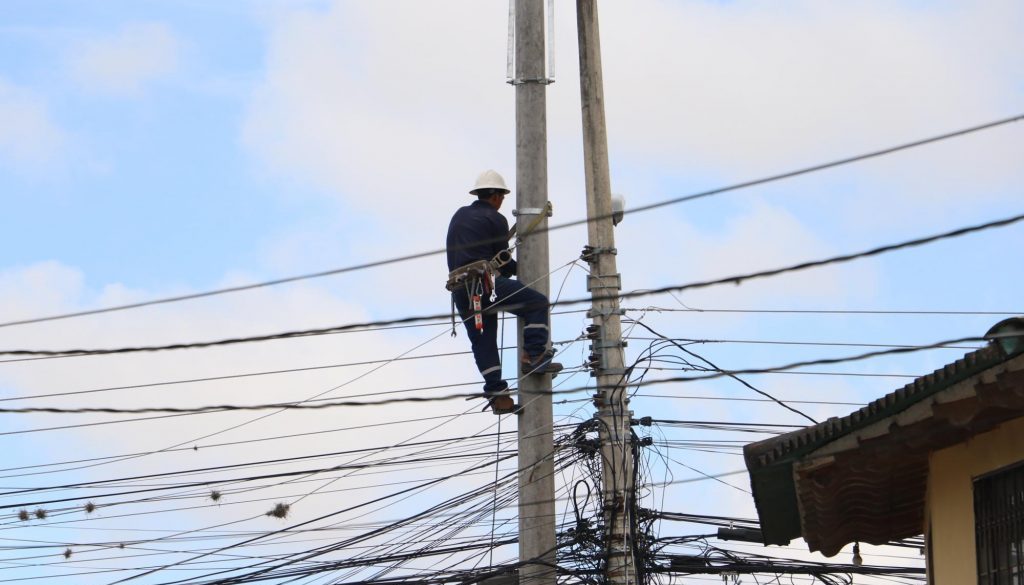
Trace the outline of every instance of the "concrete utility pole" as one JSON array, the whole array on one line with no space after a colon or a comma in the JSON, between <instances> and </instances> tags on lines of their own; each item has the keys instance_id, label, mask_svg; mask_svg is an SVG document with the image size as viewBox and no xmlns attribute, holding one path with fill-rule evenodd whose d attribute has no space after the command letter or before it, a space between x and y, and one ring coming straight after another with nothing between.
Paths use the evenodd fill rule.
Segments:
<instances>
[{"instance_id":1,"label":"concrete utility pole","mask_svg":"<svg viewBox=\"0 0 1024 585\"><path fill-rule=\"evenodd\" d=\"M515 0L515 75L512 82L516 93L516 213L520 226L531 224L539 214L543 219L529 234L521 233L522 241L518 248L518 276L521 281L549 296L549 260L546 209L548 201L547 176L546 99L544 12L543 0ZM551 376L535 374L523 377L519 383L521 412L518 425L519 465L519 559L527 563L519 568L520 583L527 585L555 585L555 522ZM519 356L523 355L523 321L519 319Z\"/></svg>"},{"instance_id":2,"label":"concrete utility pole","mask_svg":"<svg viewBox=\"0 0 1024 585\"><path fill-rule=\"evenodd\" d=\"M590 364L597 378L598 392L595 397L601 442L605 540L608 553L606 575L608 585L634 585L638 584L633 548L631 527L635 522L632 512L635 490L633 483L633 461L631 445L631 413L625 388L624 357L618 296L621 288L621 277L617 271L608 156L598 18L596 0L577 0L577 12L586 191L589 245L583 252L591 268L587 284L593 298L592 310L587 314L594 320L589 335L593 341Z\"/></svg>"}]
</instances>

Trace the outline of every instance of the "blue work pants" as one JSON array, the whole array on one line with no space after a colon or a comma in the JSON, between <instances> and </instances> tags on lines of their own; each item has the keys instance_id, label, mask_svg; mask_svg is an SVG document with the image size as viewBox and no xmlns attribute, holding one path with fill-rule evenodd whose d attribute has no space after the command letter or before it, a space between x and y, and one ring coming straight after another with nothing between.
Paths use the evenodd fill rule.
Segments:
<instances>
[{"instance_id":1,"label":"blue work pants","mask_svg":"<svg viewBox=\"0 0 1024 585\"><path fill-rule=\"evenodd\" d=\"M494 281L496 299L492 304L488 293L482 294L483 330L476 329L469 297L464 289L455 290L452 294L456 308L465 325L477 366L485 381L484 392L496 392L506 389L507 385L502 379L497 340L498 324L497 311L509 312L525 320L523 335L526 353L532 357L540 355L546 351L549 339L548 299L545 295L520 283L516 280L497 275Z\"/></svg>"}]
</instances>

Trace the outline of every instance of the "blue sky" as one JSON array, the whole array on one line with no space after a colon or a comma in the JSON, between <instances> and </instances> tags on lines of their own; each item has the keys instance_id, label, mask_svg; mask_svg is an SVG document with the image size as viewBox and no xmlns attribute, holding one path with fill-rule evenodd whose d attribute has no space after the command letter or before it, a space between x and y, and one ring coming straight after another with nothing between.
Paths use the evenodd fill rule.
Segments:
<instances>
[{"instance_id":1,"label":"blue sky","mask_svg":"<svg viewBox=\"0 0 1024 585\"><path fill-rule=\"evenodd\" d=\"M7 1L0 10L0 323L316 271L441 247L447 222L480 169L496 168L514 183L514 93L505 81L507 5L476 0L292 2ZM988 122L1024 111L1024 10L1019 2L726 2L642 0L600 4L613 188L637 206ZM615 234L626 291L731 275L864 249L1022 213L1024 126L1017 124L822 173L629 216ZM200 340L446 311L443 259L434 257L361 273L150 309L0 330L0 347L98 347ZM631 308L836 309L1022 311L1020 264L1024 227L1014 226L855 263L731 287L630 301ZM433 329L331 337L219 350L0 364L3 397L392 357L466 350L466 341ZM667 335L705 339L872 343L924 343L982 333L1003 316L822 316L653 312L629 314ZM338 386L332 395L476 380L472 360L463 354L442 361L399 362L357 379L341 371L35 402L68 405L188 406L300 399ZM557 81L548 88L550 191L557 225L584 216L582 158L573 10L560 1L556 15ZM229 426L237 415L211 415L192 422L141 423L0 437L3 450L22 463L88 457L160 447ZM761 387L788 400L868 401L907 383L905 377L778 375L751 378ZM656 411L677 418L800 423L790 412L762 404L637 397L632 406L639 417ZM756 367L859 352L854 348L713 343L699 346L702 354L725 368ZM854 363L839 372L919 376L960 356L964 350L946 350ZM286 414L225 435L230 439L364 421L365 413ZM721 514L751 515L750 499L697 484L667 490L666 502L678 509L696 497ZM116 476L169 465L155 457L53 475L53 481ZM569 265L584 244L585 230L571 228L551 233L551 268ZM749 397L749 390L724 382L656 387L659 394ZM256 459L270 454L330 450L318 441L262 449L233 448L230 457ZM710 473L741 469L740 457L690 453L686 461ZM3 416L5 429L68 424L72 418ZM587 324L573 314L555 320L555 340L571 340ZM585 296L583 272L576 266L567 277L563 298ZM402 440L427 428L414 425L356 441ZM422 410L399 406L373 414L381 420L401 420ZM846 415L851 406L807 405L815 417ZM216 464L226 459L203 452L170 465ZM438 415L464 410L461 401L423 407ZM474 431L496 422L487 414L456 426ZM586 348L566 344L565 362L579 362ZM632 340L626 359L635 359L648 342ZM210 518L185 516L180 526L196 526ZM583 374L562 381L574 387L590 380ZM552 289L559 287L567 268L552 275Z\"/></svg>"},{"instance_id":2,"label":"blue sky","mask_svg":"<svg viewBox=\"0 0 1024 585\"><path fill-rule=\"evenodd\" d=\"M225 266L257 265L260 245L277 226L316 210L307 200L300 210L259 178L238 144L240 112L261 64L260 26L245 10L222 11L194 4L192 13L173 3L108 3L95 7L76 2L48 4L4 3L3 68L5 81L27 89L45 103L50 117L63 133L62 152L54 153L47 168L5 168L6 237L23 244L16 250L5 246L4 264L14 265L59 258L85 270L91 283L119 281L131 286L161 286L169 283L199 287L217 278ZM137 87L121 92L74 79L74 53L96 37L114 36L140 21L173 35L175 65L162 76L138 72ZM46 229L23 219L30 217L45 219Z\"/></svg>"}]
</instances>

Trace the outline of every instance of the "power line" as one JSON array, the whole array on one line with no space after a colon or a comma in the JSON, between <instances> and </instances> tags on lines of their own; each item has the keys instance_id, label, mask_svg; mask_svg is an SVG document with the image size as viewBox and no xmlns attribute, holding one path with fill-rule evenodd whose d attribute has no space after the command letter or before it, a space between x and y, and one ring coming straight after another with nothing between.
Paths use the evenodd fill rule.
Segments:
<instances>
[{"instance_id":1,"label":"power line","mask_svg":"<svg viewBox=\"0 0 1024 585\"><path fill-rule=\"evenodd\" d=\"M363 464L342 464L329 467L278 472L235 478L211 479L200 480L170 485L160 485L107 493L95 493L88 496L76 496L6 504L0 504L0 509L20 508L67 502L80 502L84 499L98 499L189 488L207 488L214 485L317 474L335 471L345 471L365 469L387 465L391 466L423 462L412 459L392 462L374 462ZM71 484L59 486L30 489L4 493L3 496L10 496L55 490L78 489L89 487L100 487L99 484L117 480L104 480L95 482L87 482L78 486ZM469 454L444 456L423 459L428 461L449 459L486 458L490 453L467 453ZM515 455L516 451L502 451L500 459L506 459ZM156 475L180 475L186 472L170 472L166 474L153 474ZM227 469L233 466L223 466Z\"/></svg>"},{"instance_id":2,"label":"power line","mask_svg":"<svg viewBox=\"0 0 1024 585\"><path fill-rule=\"evenodd\" d=\"M793 362L782 366L771 368L754 368L712 373L704 376L686 376L647 381L637 384L630 384L634 386L644 386L677 382L691 382L716 379L737 374L754 374L773 373L807 366L837 364L850 362L888 355L913 353L919 351L931 349L938 349L945 345L986 340L980 337L965 337L932 344L907 348L894 348L886 350L873 351L841 358L825 358L814 360Z\"/></svg>"},{"instance_id":3,"label":"power line","mask_svg":"<svg viewBox=\"0 0 1024 585\"><path fill-rule=\"evenodd\" d=\"M775 402L769 399L753 398L726 397L699 395L695 396L691 395L670 395L639 393L634 396L640 397L655 398L663 398L685 400L718 401L739 402ZM791 400L785 401L792 404L805 404L835 406L855 406L860 407L865 403L857 402L825 401Z\"/></svg>"},{"instance_id":4,"label":"power line","mask_svg":"<svg viewBox=\"0 0 1024 585\"><path fill-rule=\"evenodd\" d=\"M1014 116L890 147L773 175L665 200L627 210L624 213L637 213L792 178L883 156L1013 123L1024 119L1024 113ZM196 299L255 289L352 272L431 256L447 252L444 248L363 263L340 268L275 279L252 284L229 287L197 293L167 297L122 305L0 323L0 328L99 314ZM548 231L584 224L604 217L594 217L549 227ZM478 241L465 246L478 245Z\"/></svg>"},{"instance_id":5,"label":"power line","mask_svg":"<svg viewBox=\"0 0 1024 585\"><path fill-rule=\"evenodd\" d=\"M680 420L664 419L651 419L650 422L654 424L685 427L700 428L708 428L718 430L736 430L729 427L770 427L796 429L804 428L803 425L768 423L760 423L729 421Z\"/></svg>"},{"instance_id":6,"label":"power line","mask_svg":"<svg viewBox=\"0 0 1024 585\"><path fill-rule=\"evenodd\" d=\"M314 404L292 402L249 405L218 405L192 408L172 407L117 408L109 407L61 408L49 407L0 408L0 413L40 413L73 414L93 413L126 414L159 413L194 414L211 412L279 409L300 410L316 410L340 407L364 407L409 402L435 402L466 398L484 398L484 393L457 393L438 396L424 396L393 398L373 402L355 401L339 401ZM971 336L931 344L874 351L846 357L800 361L776 367L722 370L702 376L688 376L644 381L625 384L634 387L638 387L675 382L689 382L714 379L739 375L773 373L802 367L853 362L880 356L911 353L925 350L938 349L951 344L987 341L984 337ZM568 394L595 390L591 385L563 390L552 390L550 394ZM524 390L518 394L528 394Z\"/></svg>"},{"instance_id":7,"label":"power line","mask_svg":"<svg viewBox=\"0 0 1024 585\"><path fill-rule=\"evenodd\" d=\"M397 359L409 354L439 338L443 332L402 352L388 361L378 365L371 369L347 381L299 401L297 403L307 402L338 390L363 378L385 367ZM180 442L160 450L158 452L171 448L179 447L185 444L190 443L234 430L270 417L285 411L287 409L278 409L273 412L259 416L214 432L186 441ZM85 466L105 465L104 462Z\"/></svg>"},{"instance_id":8,"label":"power line","mask_svg":"<svg viewBox=\"0 0 1024 585\"><path fill-rule=\"evenodd\" d=\"M78 428L144 421L189 416L196 414L210 414L218 411L178 414L171 414L159 416L143 417L128 419L99 421L87 423L49 427L27 429L12 431L0 431L0 436L4 436ZM449 418L453 415L447 415L400 420L381 423L375 423L354 427L348 427L348 429L368 428L438 419ZM194 443L196 441L188 441L173 447L144 453L138 456L144 456L171 451L169 449L175 449L181 445Z\"/></svg>"},{"instance_id":9,"label":"power line","mask_svg":"<svg viewBox=\"0 0 1024 585\"><path fill-rule=\"evenodd\" d=\"M297 433L218 443L181 447L159 451L159 453L170 453L184 451L207 450L220 447L243 445L247 444L332 433L352 431L391 425L421 422L443 418L450 418L451 415L438 416L377 423L355 426L349 426ZM7 468L0 468L0 472L14 471L40 468L125 458L132 458L154 454L158 451L145 451L123 454L30 465ZM57 473L66 470L53 470L51 471L18 474L12 475L0 475L0 478L9 478L30 475ZM477 382L460 385L477 385Z\"/></svg>"},{"instance_id":10,"label":"power line","mask_svg":"<svg viewBox=\"0 0 1024 585\"><path fill-rule=\"evenodd\" d=\"M800 263L784 267L722 278L618 294L619 299L635 298L729 284L737 285L747 281L775 276L865 258L996 228L1008 226L1024 219L1024 214L1005 218L894 244L890 244L854 253ZM0 355L97 355L202 348L284 339L344 331L382 325L391 325L440 319L449 315L413 316L393 319L247 337L232 338L203 342L179 343L166 345L127 347L104 349L36 350L26 349L0 351ZM594 297L551 302L549 306L565 306L594 302ZM505 309L528 306L524 304L505 304Z\"/></svg>"},{"instance_id":11,"label":"power line","mask_svg":"<svg viewBox=\"0 0 1024 585\"><path fill-rule=\"evenodd\" d=\"M125 514L128 515L135 515L133 514ZM156 539L159 540L165 540L163 539ZM292 531L286 531L289 532L294 532ZM226 491L225 493L227 493ZM143 501L145 501L144 499ZM119 515L118 517L120 517ZM221 526L223 526L222 524Z\"/></svg>"},{"instance_id":12,"label":"power line","mask_svg":"<svg viewBox=\"0 0 1024 585\"><path fill-rule=\"evenodd\" d=\"M0 398L0 403L5 402L88 394L186 384L229 380L340 368L356 366L386 364L393 362L465 355L471 354L471 351L461 351L384 359L300 367L203 377L95 388L91 389ZM368 396L452 387L478 384L478 382L469 382L418 387L408 389L351 395L350 397ZM556 345L574 343L577 339L555 342ZM499 351L516 348L515 346L499 347Z\"/></svg>"},{"instance_id":13,"label":"power line","mask_svg":"<svg viewBox=\"0 0 1024 585\"><path fill-rule=\"evenodd\" d=\"M249 573L244 577L253 577L280 569L287 565L305 560L334 551L340 550L354 542L358 542L367 538L380 535L397 527L401 527L411 521L420 518L448 509L460 503L465 503L480 495L489 496L491 492L490 486L475 489L418 513L392 525L339 543L295 554L289 561L279 565L257 570ZM240 582L238 577L217 579L217 583L229 583ZM519 471L513 471L505 476L505 480L516 477ZM338 513L333 513L295 526L300 526ZM210 577L219 573L212 573L201 577ZM176 566L183 563L175 563L167 566ZM164 584L178 583L181 581L174 581ZM232 547L224 547L221 551ZM248 568L254 569L260 565ZM490 462L484 465L490 466ZM193 557L193 560L201 557ZM249 541L240 544L245 544Z\"/></svg>"},{"instance_id":14,"label":"power line","mask_svg":"<svg viewBox=\"0 0 1024 585\"><path fill-rule=\"evenodd\" d=\"M620 294L620 298L631 298L710 287L725 284L733 284L738 285L746 281L779 275L827 265L843 263L862 258L871 257L903 249L920 246L938 241L1005 226L1024 220L1024 213L1002 219L893 244L886 245L859 252L795 264L777 269L767 270L730 277L692 283ZM572 304L572 302L563 301L559 304Z\"/></svg>"},{"instance_id":15,"label":"power line","mask_svg":"<svg viewBox=\"0 0 1024 585\"><path fill-rule=\"evenodd\" d=\"M442 478L438 478L429 482L420 485L425 486L434 485L438 481L442 481L450 478L460 474L456 474L454 475L449 475ZM253 540L258 540L265 537L282 531L276 531L269 534L263 533L259 536ZM310 522L305 522L295 526L301 526L309 523ZM336 513L332 514L328 514L327 516L320 517L323 518L335 515ZM403 490L399 492L399 494L404 492L408 492L410 490ZM467 470L462 473L464 474L470 472ZM227 549L220 549L218 552ZM226 548L231 548L238 545L234 545L231 547ZM477 469L475 467L469 469ZM376 500L380 500L383 498L379 498ZM288 530L289 532L294 531L292 530ZM484 465L490 465L488 463ZM366 505L365 503L360 505ZM348 509L354 509L353 507ZM397 495L396 493L392 495ZM205 556L204 554L200 556ZM389 496L385 496L385 498L387 497ZM358 507L360 506L355 506Z\"/></svg>"},{"instance_id":16,"label":"power line","mask_svg":"<svg viewBox=\"0 0 1024 585\"><path fill-rule=\"evenodd\" d=\"M323 333L310 334L309 338L322 335L353 334L388 330L433 327L450 327L449 314L435 319L436 323L430 322L391 326L376 326L350 330L338 331L330 331ZM0 360L0 364L13 363L81 357L86 357L92 354L72 354L70 355L58 355L8 359ZM587 309L578 309L576 310L556 311L551 313L552 316L571 314L585 313ZM498 319L503 320L516 317L504 314L498 315ZM561 344L570 343L574 340L556 341L552 344Z\"/></svg>"},{"instance_id":17,"label":"power line","mask_svg":"<svg viewBox=\"0 0 1024 585\"><path fill-rule=\"evenodd\" d=\"M678 338L647 337L637 336L625 336L623 339L645 341L663 340L697 344L755 344L778 345L837 347L877 347L881 348L894 347L917 347L916 345L906 344L882 343L823 342L805 341L759 340L733 339L691 338L682 337ZM946 346L945 349L971 350L978 350L978 346L965 346ZM0 399L2 401L12 399Z\"/></svg>"},{"instance_id":18,"label":"power line","mask_svg":"<svg viewBox=\"0 0 1024 585\"><path fill-rule=\"evenodd\" d=\"M170 472L153 473L113 479L97 480L39 488L27 488L0 492L0 496L4 496L35 492L99 486L103 484L122 483L147 479L182 476L243 468L261 465L285 463L320 458L361 453L372 454L380 451L383 447L368 447L308 455L301 455L283 458L263 460ZM406 448L462 442L468 439L489 439L498 435L491 433L485 433L473 435L406 443L401 446ZM374 464L365 464L359 467L371 466ZM506 430L505 435L512 434Z\"/></svg>"},{"instance_id":19,"label":"power line","mask_svg":"<svg viewBox=\"0 0 1024 585\"><path fill-rule=\"evenodd\" d=\"M257 540L273 534L276 534L278 532L274 532L260 536L253 540ZM344 510L340 511L342 512L333 513L326 516L323 516L319 518L320 519L322 519L328 517L333 516L338 513L344 512ZM309 523L307 522L298 525L296 526L301 526ZM318 519L315 519L310 521L311 522L318 520ZM471 470L467 470L468 473ZM227 550L225 549L220 549L223 550ZM200 556L204 556L206 555L202 555ZM198 558L200 557L196 557L194 558ZM232 547L227 547L230 548Z\"/></svg>"},{"instance_id":20,"label":"power line","mask_svg":"<svg viewBox=\"0 0 1024 585\"><path fill-rule=\"evenodd\" d=\"M396 361L403 361L468 354L472 352L465 351L397 358L386 360L371 360L367 361L292 368L204 377L106 387L81 390L0 398L0 402L5 402L86 394L100 393L114 391L157 387L186 384L228 380L321 370L363 365L371 365ZM439 388L471 384L453 384L416 388L411 390ZM390 392L404 392L409 390L396 390ZM371 393L365 395L373 395L381 393Z\"/></svg>"},{"instance_id":21,"label":"power line","mask_svg":"<svg viewBox=\"0 0 1024 585\"><path fill-rule=\"evenodd\" d=\"M914 379L920 377L920 375L912 374L876 373L846 372L812 371L774 371L772 372L764 372L756 375L792 375L815 376L848 377L864 377L887 378ZM708 371L708 369L685 367L652 367L647 368L656 371ZM944 348L934 348L937 349L946 349Z\"/></svg>"},{"instance_id":22,"label":"power line","mask_svg":"<svg viewBox=\"0 0 1024 585\"><path fill-rule=\"evenodd\" d=\"M864 310L826 309L758 309L701 308L691 307L680 308L670 307L653 307L627 308L626 312L679 312L702 313L741 313L774 314L808 314L819 315L826 314L849 315L893 315L952 316L956 315L971 316L1015 316L1024 314L1024 310L1020 311L956 311L928 310L891 310L869 309Z\"/></svg>"},{"instance_id":23,"label":"power line","mask_svg":"<svg viewBox=\"0 0 1024 585\"><path fill-rule=\"evenodd\" d=\"M363 365L371 365L391 361L402 361L468 354L472 352L464 351L398 358L394 360L373 360L282 369L153 382L70 391L28 395L0 398L0 403L6 402L108 392L114 391L147 388L275 375ZM916 347L915 345L832 342L720 339L706 338L671 338L675 341L700 344L719 343L852 347ZM465 382L372 393L358 394L349 397L356 397L473 385L478 382ZM876 374L833 372L805 372L805 374L849 376L900 377L918 377L910 374ZM624 336L624 339L650 341L663 338L653 338L637 336ZM979 349L975 346L947 346L948 349ZM73 356L54 356L58 357L75 357Z\"/></svg>"},{"instance_id":24,"label":"power line","mask_svg":"<svg viewBox=\"0 0 1024 585\"><path fill-rule=\"evenodd\" d=\"M635 320L634 323L645 329L658 337L662 340L672 344L681 351L702 361L718 372L725 374L751 390L765 397L774 401L784 408L811 421L813 424L817 424L818 421L801 411L789 405L770 394L754 386L734 373L726 372L706 358L688 349L679 343L665 336L639 320Z\"/></svg>"},{"instance_id":25,"label":"power line","mask_svg":"<svg viewBox=\"0 0 1024 585\"><path fill-rule=\"evenodd\" d=\"M356 506L348 507L290 526L289 529L295 529L327 518L336 516L355 508L362 507L382 499L395 497L400 494L411 492L419 488L407 488L398 492L360 504ZM195 556L187 561L182 561L156 569L151 570L114 582L118 583L131 580L169 568L202 558L213 553L204 553ZM422 487L432 486L465 473L488 467L493 463L489 461L482 465L475 465L457 473L423 483ZM218 553L262 539L282 531L273 531L235 544L222 547L214 552ZM428 510L409 517L411 519L422 517L439 507L436 506ZM288 562L296 562L296 560L306 560L310 557L299 559L294 559ZM379 529L370 533L379 533ZM350 543L351 539L342 544Z\"/></svg>"}]
</instances>

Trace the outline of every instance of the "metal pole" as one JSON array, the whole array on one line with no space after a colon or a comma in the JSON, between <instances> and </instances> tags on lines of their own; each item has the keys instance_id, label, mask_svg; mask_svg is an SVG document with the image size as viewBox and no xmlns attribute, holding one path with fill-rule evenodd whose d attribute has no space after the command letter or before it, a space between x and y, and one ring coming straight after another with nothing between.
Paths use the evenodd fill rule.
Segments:
<instances>
[{"instance_id":1,"label":"metal pole","mask_svg":"<svg viewBox=\"0 0 1024 585\"><path fill-rule=\"evenodd\" d=\"M520 380L519 457L519 559L525 563L519 570L520 584L525 585L555 585L555 521L551 378L548 374L527 376ZM545 76L544 0L516 0L515 21L515 77L513 81L516 95L516 198L517 218L521 225L532 223L538 213L544 218L547 201L546 81ZM518 278L544 294L549 295L549 262L547 221L545 217L530 234L522 234L523 240L518 247ZM520 319L518 330L521 357L523 323Z\"/></svg>"},{"instance_id":2,"label":"metal pole","mask_svg":"<svg viewBox=\"0 0 1024 585\"><path fill-rule=\"evenodd\" d=\"M598 18L596 0L577 0L577 14L587 207L589 245L583 251L591 269L587 284L594 300L589 315L593 320L590 364L597 379L598 390L595 396L600 432L602 460L602 491L604 507L607 584L612 585L634 585L638 584L632 537L634 493L630 419L632 415L624 385L625 380L624 357L618 296L621 288L621 277L617 271L608 156Z\"/></svg>"}]
</instances>

